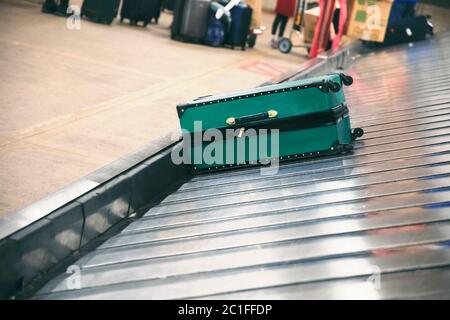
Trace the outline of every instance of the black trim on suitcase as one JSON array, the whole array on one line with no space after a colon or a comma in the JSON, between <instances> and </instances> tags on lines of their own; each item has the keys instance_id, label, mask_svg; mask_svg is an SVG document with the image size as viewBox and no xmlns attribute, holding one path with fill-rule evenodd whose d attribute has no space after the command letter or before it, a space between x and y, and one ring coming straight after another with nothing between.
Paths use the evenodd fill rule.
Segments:
<instances>
[{"instance_id":1,"label":"black trim on suitcase","mask_svg":"<svg viewBox=\"0 0 450 320\"><path fill-rule=\"evenodd\" d=\"M284 162L302 159L314 158L320 156L328 156L350 152L354 149L352 144L339 144L336 140L329 149L311 152L301 153L285 156L278 157L277 160L281 162ZM191 171L195 174L200 174L213 171L214 172L224 170L231 168L244 168L252 166L261 165L267 165L271 163L274 159L270 158L256 161L248 161L244 163L232 164L219 165L214 167L202 168L198 168L193 165Z\"/></svg>"},{"instance_id":2,"label":"black trim on suitcase","mask_svg":"<svg viewBox=\"0 0 450 320\"><path fill-rule=\"evenodd\" d=\"M335 125L345 116L350 113L346 104L343 104L326 111L307 114L277 119L277 118L251 121L244 124L237 124L215 129L220 131L225 138L226 136L226 130L229 129L235 130L241 128L258 130L263 129L271 130L276 129L281 132L285 131L315 128L323 126ZM192 139L191 141L195 141L194 135L199 134L200 132L191 132L190 134ZM201 132L203 136L205 130ZM250 137L250 134L245 135Z\"/></svg>"},{"instance_id":3,"label":"black trim on suitcase","mask_svg":"<svg viewBox=\"0 0 450 320\"><path fill-rule=\"evenodd\" d=\"M312 88L317 88L324 93L334 92L338 92L341 88L341 84L333 81L327 80L323 80L305 85L296 86L288 88L272 90L258 92L256 93L249 93L241 95L231 96L224 98L213 100L201 102L202 99L212 96L210 95L199 97L194 99L195 103L189 103L181 104L177 105L177 113L179 118L181 118L186 109L197 107L207 106L218 103L226 102L234 100L244 99L248 99L254 97L290 91L302 90ZM353 82L353 77L340 73L339 75L343 84L347 86L351 85Z\"/></svg>"}]
</instances>

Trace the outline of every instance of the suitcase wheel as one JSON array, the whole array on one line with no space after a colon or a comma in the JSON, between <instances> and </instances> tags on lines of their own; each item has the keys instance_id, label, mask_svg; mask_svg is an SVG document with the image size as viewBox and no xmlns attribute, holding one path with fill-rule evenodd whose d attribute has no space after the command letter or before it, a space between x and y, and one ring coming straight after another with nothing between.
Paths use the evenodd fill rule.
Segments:
<instances>
[{"instance_id":1,"label":"suitcase wheel","mask_svg":"<svg viewBox=\"0 0 450 320\"><path fill-rule=\"evenodd\" d=\"M256 42L256 37L258 37L254 34L249 34L247 40L247 44L249 48L253 48L255 46Z\"/></svg>"},{"instance_id":2,"label":"suitcase wheel","mask_svg":"<svg viewBox=\"0 0 450 320\"><path fill-rule=\"evenodd\" d=\"M328 84L329 89L334 92L338 92L341 88L340 84L332 81L331 80Z\"/></svg>"},{"instance_id":3,"label":"suitcase wheel","mask_svg":"<svg viewBox=\"0 0 450 320\"><path fill-rule=\"evenodd\" d=\"M352 85L353 81L353 78L350 76L343 74L345 73L340 73L340 77L342 82L343 82L344 85L348 86Z\"/></svg>"},{"instance_id":4,"label":"suitcase wheel","mask_svg":"<svg viewBox=\"0 0 450 320\"><path fill-rule=\"evenodd\" d=\"M356 140L358 138L363 136L364 132L365 131L361 128L355 128L352 132L351 137L352 135L352 140Z\"/></svg>"}]
</instances>

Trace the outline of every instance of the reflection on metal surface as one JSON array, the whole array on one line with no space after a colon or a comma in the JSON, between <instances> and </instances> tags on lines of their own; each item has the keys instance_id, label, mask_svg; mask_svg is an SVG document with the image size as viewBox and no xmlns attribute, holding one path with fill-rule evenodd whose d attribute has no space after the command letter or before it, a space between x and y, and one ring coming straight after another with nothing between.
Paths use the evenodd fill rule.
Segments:
<instances>
[{"instance_id":1,"label":"reflection on metal surface","mask_svg":"<svg viewBox=\"0 0 450 320\"><path fill-rule=\"evenodd\" d=\"M78 260L82 287L72 291L66 286L69 274L61 274L47 283L36 296L37 299L145 299L208 298L243 299L380 299L450 297L450 94L449 57L445 54L450 46L450 34L437 39L420 43L412 48L402 48L361 58L349 71L355 79L355 85L348 90L347 95L354 127L364 127L366 134L356 145L352 154L282 164L277 175L261 177L259 169L254 168L196 176L118 234L109 238L101 245Z\"/></svg>"}]
</instances>

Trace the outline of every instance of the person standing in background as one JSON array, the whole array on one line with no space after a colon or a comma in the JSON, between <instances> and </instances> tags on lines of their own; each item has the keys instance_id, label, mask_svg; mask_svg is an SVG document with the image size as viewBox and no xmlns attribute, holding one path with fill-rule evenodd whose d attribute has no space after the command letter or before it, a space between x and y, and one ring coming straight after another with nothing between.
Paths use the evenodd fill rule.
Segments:
<instances>
[{"instance_id":1,"label":"person standing in background","mask_svg":"<svg viewBox=\"0 0 450 320\"><path fill-rule=\"evenodd\" d=\"M278 48L278 39L283 37L286 26L289 19L291 17L295 14L296 0L277 0L277 3L275 11L276 15L272 25L272 31L271 48ZM276 33L278 29L278 34Z\"/></svg>"},{"instance_id":2,"label":"person standing in background","mask_svg":"<svg viewBox=\"0 0 450 320\"><path fill-rule=\"evenodd\" d=\"M264 30L262 19L262 0L246 0L247 5L251 7L253 12L252 11L251 28L252 30L259 29Z\"/></svg>"}]
</instances>

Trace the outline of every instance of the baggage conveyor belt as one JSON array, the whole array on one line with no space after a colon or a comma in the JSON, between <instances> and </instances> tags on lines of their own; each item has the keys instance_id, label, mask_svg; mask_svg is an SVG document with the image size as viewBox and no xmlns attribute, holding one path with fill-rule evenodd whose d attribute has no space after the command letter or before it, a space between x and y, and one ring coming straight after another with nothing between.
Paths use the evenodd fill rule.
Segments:
<instances>
[{"instance_id":1,"label":"baggage conveyor belt","mask_svg":"<svg viewBox=\"0 0 450 320\"><path fill-rule=\"evenodd\" d=\"M431 40L364 56L356 60L346 71L356 80L346 91L353 127L362 127L367 133L356 142L353 154L282 164L277 175L261 177L259 168L253 168L196 176L145 214L76 262L81 269L81 289L67 290L66 279L71 275L64 273L50 280L36 295L36 299L174 299L182 298L266 299L333 299L450 298L450 55L450 33Z\"/></svg>"}]
</instances>

